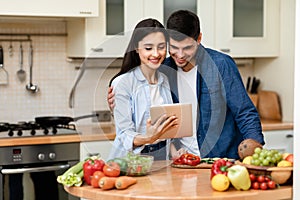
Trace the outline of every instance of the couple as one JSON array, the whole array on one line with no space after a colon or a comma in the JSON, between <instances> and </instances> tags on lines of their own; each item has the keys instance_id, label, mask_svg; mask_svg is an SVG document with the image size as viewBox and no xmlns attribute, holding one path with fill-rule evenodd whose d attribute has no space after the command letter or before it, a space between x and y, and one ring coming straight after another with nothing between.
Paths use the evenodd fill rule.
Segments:
<instances>
[{"instance_id":1,"label":"couple","mask_svg":"<svg viewBox=\"0 0 300 200\"><path fill-rule=\"evenodd\" d=\"M154 155L156 159L167 159L171 151L171 157L175 158L185 151L203 157L225 157L238 159L238 145L245 139L251 138L264 145L264 141L259 116L245 89L236 65L231 57L219 52L201 46L201 37L199 17L190 11L180 10L173 13L167 21L167 30L155 19L146 19L137 24L133 33L127 50L125 54L121 71L111 80L112 86L109 90L108 99L110 107L114 109L114 115L117 132L110 157L120 157L129 151ZM193 136L189 137L164 141L157 140L166 130L179 125L176 116L163 116L153 125L150 120L150 105L172 103L192 103L194 131ZM165 59L167 48L169 42L169 57Z\"/></svg>"}]
</instances>

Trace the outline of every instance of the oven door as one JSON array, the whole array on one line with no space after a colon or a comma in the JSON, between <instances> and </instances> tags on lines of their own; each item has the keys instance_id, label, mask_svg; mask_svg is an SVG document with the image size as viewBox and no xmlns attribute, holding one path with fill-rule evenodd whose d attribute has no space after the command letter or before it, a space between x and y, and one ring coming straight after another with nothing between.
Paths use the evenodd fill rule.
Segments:
<instances>
[{"instance_id":1,"label":"oven door","mask_svg":"<svg viewBox=\"0 0 300 200\"><path fill-rule=\"evenodd\" d=\"M79 161L75 161L71 162L62 162L49 165L28 165L20 167L21 166L2 166L0 176L0 186L1 184L0 193L0 200L60 200L79 200L79 198L68 194L64 189L63 186L56 181L57 176L62 174L71 166L77 163Z\"/></svg>"}]
</instances>

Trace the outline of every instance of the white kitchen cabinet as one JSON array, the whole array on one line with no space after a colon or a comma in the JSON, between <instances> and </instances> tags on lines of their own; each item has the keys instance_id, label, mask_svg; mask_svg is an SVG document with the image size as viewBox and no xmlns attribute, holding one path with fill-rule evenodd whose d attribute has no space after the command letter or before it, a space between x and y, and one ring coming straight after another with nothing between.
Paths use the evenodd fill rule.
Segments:
<instances>
[{"instance_id":1,"label":"white kitchen cabinet","mask_svg":"<svg viewBox=\"0 0 300 200\"><path fill-rule=\"evenodd\" d=\"M99 58L104 57L108 58L123 57L133 30L135 26L139 21L147 16L156 17L162 12L159 12L160 8L155 7L157 0L129 0L131 1L117 0L112 1L104 0L99 0L99 17L82 19L70 19L68 22L68 44L67 51L68 57L90 57ZM154 9L143 9L149 6Z\"/></svg>"},{"instance_id":2,"label":"white kitchen cabinet","mask_svg":"<svg viewBox=\"0 0 300 200\"><path fill-rule=\"evenodd\" d=\"M109 155L113 142L113 141L108 140L106 141L95 141L81 142L80 145L80 159L81 161L93 155L100 155L106 161Z\"/></svg>"},{"instance_id":3,"label":"white kitchen cabinet","mask_svg":"<svg viewBox=\"0 0 300 200\"><path fill-rule=\"evenodd\" d=\"M286 152L291 153L293 153L293 130L274 130L270 131L263 131L265 142L264 148L269 149L273 149L277 150L282 153Z\"/></svg>"},{"instance_id":4,"label":"white kitchen cabinet","mask_svg":"<svg viewBox=\"0 0 300 200\"><path fill-rule=\"evenodd\" d=\"M93 17L98 16L98 0L63 0L65 1L57 0L46 1L36 0L28 0L24 2L20 2L19 0L0 0L0 15L5 16L30 16L53 17Z\"/></svg>"},{"instance_id":5,"label":"white kitchen cabinet","mask_svg":"<svg viewBox=\"0 0 300 200\"><path fill-rule=\"evenodd\" d=\"M215 0L215 22L215 42L214 47L219 50L229 54L235 58L242 57L275 57L279 55L279 34L280 0L250 0L252 1L244 0Z\"/></svg>"}]
</instances>

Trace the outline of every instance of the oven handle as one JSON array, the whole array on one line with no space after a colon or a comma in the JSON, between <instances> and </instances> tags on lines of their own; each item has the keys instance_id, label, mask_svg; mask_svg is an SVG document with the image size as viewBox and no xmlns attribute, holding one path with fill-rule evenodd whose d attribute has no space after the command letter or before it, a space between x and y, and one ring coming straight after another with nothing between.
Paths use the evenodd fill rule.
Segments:
<instances>
[{"instance_id":1,"label":"oven handle","mask_svg":"<svg viewBox=\"0 0 300 200\"><path fill-rule=\"evenodd\" d=\"M9 169L2 169L1 172L3 174L15 174L29 172L40 172L51 171L55 171L68 168L71 166L69 164L65 164L63 165L47 166L40 167L26 168Z\"/></svg>"}]
</instances>

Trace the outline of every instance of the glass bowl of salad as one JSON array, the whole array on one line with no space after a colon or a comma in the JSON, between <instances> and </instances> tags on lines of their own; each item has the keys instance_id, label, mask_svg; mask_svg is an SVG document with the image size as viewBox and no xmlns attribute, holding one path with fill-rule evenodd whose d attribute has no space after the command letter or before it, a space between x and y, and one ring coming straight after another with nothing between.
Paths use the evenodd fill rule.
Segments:
<instances>
[{"instance_id":1,"label":"glass bowl of salad","mask_svg":"<svg viewBox=\"0 0 300 200\"><path fill-rule=\"evenodd\" d=\"M139 155L131 154L131 153L127 155L127 160L128 164L127 173L128 176L143 176L148 174L151 172L151 168L154 160L154 157L149 155Z\"/></svg>"}]
</instances>

